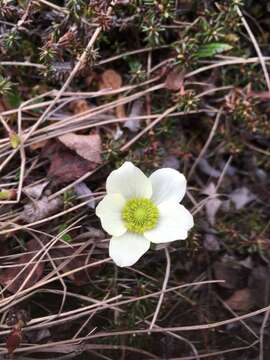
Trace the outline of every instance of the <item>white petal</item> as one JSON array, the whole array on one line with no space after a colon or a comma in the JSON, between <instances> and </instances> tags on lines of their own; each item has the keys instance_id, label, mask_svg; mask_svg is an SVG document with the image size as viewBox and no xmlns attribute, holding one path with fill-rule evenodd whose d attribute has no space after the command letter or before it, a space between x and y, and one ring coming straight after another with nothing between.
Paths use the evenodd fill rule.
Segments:
<instances>
[{"instance_id":1,"label":"white petal","mask_svg":"<svg viewBox=\"0 0 270 360\"><path fill-rule=\"evenodd\" d=\"M155 229L145 232L144 235L149 240L154 243L163 243L172 241L177 240L182 240L186 239L188 235L188 231L194 224L193 217L189 211L183 206L175 202L167 201L158 206L160 217L157 225Z\"/></svg>"},{"instance_id":2,"label":"white petal","mask_svg":"<svg viewBox=\"0 0 270 360\"><path fill-rule=\"evenodd\" d=\"M184 196L186 191L186 179L184 175L176 170L171 168L163 168L156 171L150 176L150 180L152 184L153 191L152 198L151 198L156 204L160 204L165 201L171 201L180 202Z\"/></svg>"},{"instance_id":3,"label":"white petal","mask_svg":"<svg viewBox=\"0 0 270 360\"><path fill-rule=\"evenodd\" d=\"M130 162L125 162L119 169L112 171L108 178L107 177L106 188L108 193L118 193L122 194L126 199L134 197L141 198L150 198L152 194L152 186L150 181L144 174L140 169L135 166Z\"/></svg>"},{"instance_id":4,"label":"white petal","mask_svg":"<svg viewBox=\"0 0 270 360\"><path fill-rule=\"evenodd\" d=\"M125 198L120 194L107 194L104 198L96 207L96 215L100 218L102 226L106 232L107 232L111 235L115 236L119 236L125 233L126 229L122 220L121 216L121 212L126 202Z\"/></svg>"},{"instance_id":5,"label":"white petal","mask_svg":"<svg viewBox=\"0 0 270 360\"><path fill-rule=\"evenodd\" d=\"M150 245L150 241L145 238L141 235L136 234L128 232L123 235L119 237L114 237L110 240L109 249L109 255L118 266L122 267L127 266L131 266L136 263L143 254L149 249Z\"/></svg>"}]
</instances>

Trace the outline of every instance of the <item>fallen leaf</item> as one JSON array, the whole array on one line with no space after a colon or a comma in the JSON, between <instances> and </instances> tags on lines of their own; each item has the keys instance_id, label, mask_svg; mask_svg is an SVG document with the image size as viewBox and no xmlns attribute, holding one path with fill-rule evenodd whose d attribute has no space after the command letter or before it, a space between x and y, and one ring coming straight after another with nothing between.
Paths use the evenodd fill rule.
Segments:
<instances>
[{"instance_id":1,"label":"fallen leaf","mask_svg":"<svg viewBox=\"0 0 270 360\"><path fill-rule=\"evenodd\" d=\"M90 87L92 85L93 81L98 79L98 75L97 73L93 71L92 73L91 71L91 74L85 77L84 82L87 87Z\"/></svg>"},{"instance_id":2,"label":"fallen leaf","mask_svg":"<svg viewBox=\"0 0 270 360\"><path fill-rule=\"evenodd\" d=\"M73 244L67 247L56 247L51 250L50 254L58 266L64 263L64 261L69 260L69 262L59 271L62 273L68 272L77 269L86 265L92 262L97 261L89 257L89 252L85 248L83 253L77 253L75 257L74 254L77 250L78 246L73 245ZM68 275L68 278L72 281L74 285L79 286L89 283L90 277L90 273L94 273L92 272L101 266L99 266L88 268ZM58 260L57 258L62 258Z\"/></svg>"},{"instance_id":3,"label":"fallen leaf","mask_svg":"<svg viewBox=\"0 0 270 360\"><path fill-rule=\"evenodd\" d=\"M7 286L8 290L13 293L16 293L26 279L28 278L25 284L21 289L26 289L30 287L36 283L41 277L43 273L44 267L44 263L42 262L37 263L38 259L36 257L32 263L31 261L38 251L41 249L41 245L34 239L27 242L27 248L26 253L21 255L20 257L16 259L15 266L7 268L1 271L0 278L0 282L3 286ZM30 277L31 270L33 272Z\"/></svg>"},{"instance_id":4,"label":"fallen leaf","mask_svg":"<svg viewBox=\"0 0 270 360\"><path fill-rule=\"evenodd\" d=\"M91 226L86 226L86 230L80 234L76 236L76 241L80 242L83 241L91 239L94 240L104 240L106 237L105 233L100 229L95 228ZM108 249L108 243L100 241L95 242L95 244L96 248Z\"/></svg>"},{"instance_id":5,"label":"fallen leaf","mask_svg":"<svg viewBox=\"0 0 270 360\"><path fill-rule=\"evenodd\" d=\"M220 244L218 239L216 235L211 233L207 233L205 236L203 243L204 248L209 251L219 251L220 249Z\"/></svg>"},{"instance_id":6,"label":"fallen leaf","mask_svg":"<svg viewBox=\"0 0 270 360\"><path fill-rule=\"evenodd\" d=\"M88 226L87 229L88 231L91 235L91 237L99 239L104 239L105 237L105 236L104 232L100 229L95 228L91 226Z\"/></svg>"},{"instance_id":7,"label":"fallen leaf","mask_svg":"<svg viewBox=\"0 0 270 360\"><path fill-rule=\"evenodd\" d=\"M176 91L181 89L183 87L184 81L184 71L180 72L176 69L173 69L173 70L169 72L166 78L165 83L165 87L170 90Z\"/></svg>"},{"instance_id":8,"label":"fallen leaf","mask_svg":"<svg viewBox=\"0 0 270 360\"><path fill-rule=\"evenodd\" d=\"M242 208L246 205L257 198L256 197L253 193L251 193L249 189L245 187L241 187L236 189L229 195L231 200L234 204L237 210L241 209Z\"/></svg>"},{"instance_id":9,"label":"fallen leaf","mask_svg":"<svg viewBox=\"0 0 270 360\"><path fill-rule=\"evenodd\" d=\"M215 184L212 181L202 192L212 198L207 199L207 201L206 206L205 204L207 218L210 224L213 225L215 224L215 220L216 214L222 204L222 201L217 197L216 188Z\"/></svg>"},{"instance_id":10,"label":"fallen leaf","mask_svg":"<svg viewBox=\"0 0 270 360\"><path fill-rule=\"evenodd\" d=\"M8 351L9 354L13 353L16 348L18 348L21 342L22 338L22 329L27 323L30 319L29 315L26 310L21 309L19 309L14 311L9 311L6 321L7 325L12 326L13 326L12 330L8 336L6 343L6 347Z\"/></svg>"},{"instance_id":11,"label":"fallen leaf","mask_svg":"<svg viewBox=\"0 0 270 360\"><path fill-rule=\"evenodd\" d=\"M212 182L211 182L203 189L202 193L209 196L213 196L216 195L216 185Z\"/></svg>"},{"instance_id":12,"label":"fallen leaf","mask_svg":"<svg viewBox=\"0 0 270 360\"><path fill-rule=\"evenodd\" d=\"M117 90L117 89L121 88L122 84L122 78L120 74L114 70L113 69L109 69L105 71L104 71L100 79L99 86L100 90L107 89ZM118 119L127 117L126 116L126 114L124 104L117 104L115 110L115 114ZM122 99L121 98L121 95L119 95L118 100Z\"/></svg>"},{"instance_id":13,"label":"fallen leaf","mask_svg":"<svg viewBox=\"0 0 270 360\"><path fill-rule=\"evenodd\" d=\"M218 284L222 287L229 289L237 289L246 287L247 279L249 272L249 270L242 266L237 260L233 258L228 256L224 256L221 260L217 261L213 264L213 268L215 279L220 280L224 280L226 282Z\"/></svg>"},{"instance_id":14,"label":"fallen leaf","mask_svg":"<svg viewBox=\"0 0 270 360\"><path fill-rule=\"evenodd\" d=\"M166 157L163 162L162 164L162 168L172 168L178 170L179 170L180 166L180 162L178 158L176 156L172 155L167 157Z\"/></svg>"},{"instance_id":15,"label":"fallen leaf","mask_svg":"<svg viewBox=\"0 0 270 360\"><path fill-rule=\"evenodd\" d=\"M82 113L87 111L92 108L91 107L86 100L83 99L72 101L69 107L70 110L75 114L77 114Z\"/></svg>"},{"instance_id":16,"label":"fallen leaf","mask_svg":"<svg viewBox=\"0 0 270 360\"><path fill-rule=\"evenodd\" d=\"M248 286L252 293L253 298L255 303L258 308L263 307L269 305L270 299L270 270L269 266L266 266L260 265L258 266L253 268L250 275L248 283Z\"/></svg>"},{"instance_id":17,"label":"fallen leaf","mask_svg":"<svg viewBox=\"0 0 270 360\"><path fill-rule=\"evenodd\" d=\"M122 79L121 75L114 70L113 69L109 69L105 71L104 71L102 75L101 76L100 89L110 89L114 90L119 89L122 85Z\"/></svg>"},{"instance_id":18,"label":"fallen leaf","mask_svg":"<svg viewBox=\"0 0 270 360\"><path fill-rule=\"evenodd\" d=\"M222 171L226 165L226 176L233 176L237 173L237 169L236 167L231 165L232 164L229 164L223 160L220 160L218 165L220 170Z\"/></svg>"},{"instance_id":19,"label":"fallen leaf","mask_svg":"<svg viewBox=\"0 0 270 360\"><path fill-rule=\"evenodd\" d=\"M66 31L63 36L60 37L57 43L57 45L58 47L67 48L74 44L75 38L75 33L72 31Z\"/></svg>"},{"instance_id":20,"label":"fallen leaf","mask_svg":"<svg viewBox=\"0 0 270 360\"><path fill-rule=\"evenodd\" d=\"M206 173L205 174L215 178L219 178L221 175L221 171L218 170L212 167L206 159L203 158L199 161L198 166L202 172Z\"/></svg>"},{"instance_id":21,"label":"fallen leaf","mask_svg":"<svg viewBox=\"0 0 270 360\"><path fill-rule=\"evenodd\" d=\"M256 177L262 182L264 183L267 182L268 178L268 174L265 170L260 168L256 168L255 173L256 173Z\"/></svg>"},{"instance_id":22,"label":"fallen leaf","mask_svg":"<svg viewBox=\"0 0 270 360\"><path fill-rule=\"evenodd\" d=\"M248 94L248 97L258 98L262 101L269 101L270 95L269 91L261 92L250 91Z\"/></svg>"},{"instance_id":23,"label":"fallen leaf","mask_svg":"<svg viewBox=\"0 0 270 360\"><path fill-rule=\"evenodd\" d=\"M225 302L232 310L241 311L248 311L254 305L252 295L250 289L247 288L243 288L245 289L236 290L230 298L225 301Z\"/></svg>"},{"instance_id":24,"label":"fallen leaf","mask_svg":"<svg viewBox=\"0 0 270 360\"><path fill-rule=\"evenodd\" d=\"M21 217L25 222L29 223L37 221L45 218L51 215L59 210L63 204L63 202L61 198L57 197L53 199L49 200L47 196L43 196L41 199L25 205Z\"/></svg>"},{"instance_id":25,"label":"fallen leaf","mask_svg":"<svg viewBox=\"0 0 270 360\"><path fill-rule=\"evenodd\" d=\"M101 139L98 134L82 135L78 135L74 133L69 133L63 135L58 138L64 145L70 149L75 151L78 155L85 159L98 164L102 162L101 157Z\"/></svg>"},{"instance_id":26,"label":"fallen leaf","mask_svg":"<svg viewBox=\"0 0 270 360\"><path fill-rule=\"evenodd\" d=\"M45 329L36 330L32 331L31 334L31 342L34 343L39 343L43 341L47 340L52 337L50 336L52 335L50 329L44 328ZM29 337L29 332L28 335Z\"/></svg>"},{"instance_id":27,"label":"fallen leaf","mask_svg":"<svg viewBox=\"0 0 270 360\"><path fill-rule=\"evenodd\" d=\"M114 130L113 137L114 140L119 140L122 136L124 132L123 131L120 127L119 124L116 124L116 129Z\"/></svg>"},{"instance_id":28,"label":"fallen leaf","mask_svg":"<svg viewBox=\"0 0 270 360\"><path fill-rule=\"evenodd\" d=\"M83 200L83 201L88 200L90 201L87 204L88 207L94 209L96 204L95 199L93 193L89 187L83 182L80 182L74 186L74 190L77 196L84 199Z\"/></svg>"},{"instance_id":29,"label":"fallen leaf","mask_svg":"<svg viewBox=\"0 0 270 360\"><path fill-rule=\"evenodd\" d=\"M87 160L78 155L73 151L72 151L60 142L56 141L51 141L46 147L42 149L42 156L47 158L50 160L51 164L47 175L53 179L55 183L60 184L71 182L79 178L89 171L94 170L97 166L97 164L93 162Z\"/></svg>"},{"instance_id":30,"label":"fallen leaf","mask_svg":"<svg viewBox=\"0 0 270 360\"><path fill-rule=\"evenodd\" d=\"M19 347L20 344L22 339L22 335L21 328L14 328L8 336L6 343L6 347L8 351L9 354L13 353L15 349Z\"/></svg>"},{"instance_id":31,"label":"fallen leaf","mask_svg":"<svg viewBox=\"0 0 270 360\"><path fill-rule=\"evenodd\" d=\"M33 185L30 185L23 188L23 192L28 196L33 199L38 200L41 196L44 190L47 186L49 183L49 181L44 181L44 182Z\"/></svg>"},{"instance_id":32,"label":"fallen leaf","mask_svg":"<svg viewBox=\"0 0 270 360\"><path fill-rule=\"evenodd\" d=\"M46 144L47 146L48 140L43 140L45 141L41 141L34 143L30 144L31 151L32 150L42 149Z\"/></svg>"},{"instance_id":33,"label":"fallen leaf","mask_svg":"<svg viewBox=\"0 0 270 360\"><path fill-rule=\"evenodd\" d=\"M124 127L128 128L131 132L136 132L140 129L141 125L140 124L141 120L135 118L142 115L143 107L143 102L140 98L139 100L135 100L132 105L132 107L129 115L129 119L124 123Z\"/></svg>"},{"instance_id":34,"label":"fallen leaf","mask_svg":"<svg viewBox=\"0 0 270 360\"><path fill-rule=\"evenodd\" d=\"M242 264L240 265L250 270L254 268L254 261L253 261L251 256L249 256L244 259L240 261L239 260L239 264Z\"/></svg>"},{"instance_id":35,"label":"fallen leaf","mask_svg":"<svg viewBox=\"0 0 270 360\"><path fill-rule=\"evenodd\" d=\"M209 199L207 202L206 206L206 210L207 218L209 222L212 226L215 224L215 220L217 212L222 204L222 201L216 197L215 198Z\"/></svg>"},{"instance_id":36,"label":"fallen leaf","mask_svg":"<svg viewBox=\"0 0 270 360\"><path fill-rule=\"evenodd\" d=\"M116 117L116 118L121 119L126 117L126 114L124 104L118 104L116 107L115 111ZM118 97L118 100L121 100L121 97Z\"/></svg>"}]
</instances>

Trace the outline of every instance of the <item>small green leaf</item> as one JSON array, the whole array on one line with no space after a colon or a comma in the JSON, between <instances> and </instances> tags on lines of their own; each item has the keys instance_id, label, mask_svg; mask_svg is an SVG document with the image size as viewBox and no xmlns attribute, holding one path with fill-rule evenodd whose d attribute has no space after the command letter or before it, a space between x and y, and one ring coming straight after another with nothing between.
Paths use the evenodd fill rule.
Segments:
<instances>
[{"instance_id":1,"label":"small green leaf","mask_svg":"<svg viewBox=\"0 0 270 360\"><path fill-rule=\"evenodd\" d=\"M2 189L0 192L0 200L11 200L16 198L16 191L13 189L6 190Z\"/></svg>"},{"instance_id":2,"label":"small green leaf","mask_svg":"<svg viewBox=\"0 0 270 360\"><path fill-rule=\"evenodd\" d=\"M199 48L196 54L196 57L199 58L212 57L215 55L232 49L232 46L228 44L224 43L211 43L202 46Z\"/></svg>"},{"instance_id":3,"label":"small green leaf","mask_svg":"<svg viewBox=\"0 0 270 360\"><path fill-rule=\"evenodd\" d=\"M15 149L19 146L21 142L20 138L17 133L13 132L10 135L10 143L12 148Z\"/></svg>"},{"instance_id":4,"label":"small green leaf","mask_svg":"<svg viewBox=\"0 0 270 360\"><path fill-rule=\"evenodd\" d=\"M5 95L9 94L12 90L12 85L13 85L11 81L7 78L4 78L0 73L0 95Z\"/></svg>"},{"instance_id":5,"label":"small green leaf","mask_svg":"<svg viewBox=\"0 0 270 360\"><path fill-rule=\"evenodd\" d=\"M62 235L61 238L63 240L68 243L70 243L74 240L73 239L68 233L66 233ZM65 224L60 224L58 228L59 232L59 234L63 232L67 229L68 225L64 223Z\"/></svg>"},{"instance_id":6,"label":"small green leaf","mask_svg":"<svg viewBox=\"0 0 270 360\"><path fill-rule=\"evenodd\" d=\"M22 102L23 101L20 95L17 91L13 90L15 91L13 91L9 93L8 93L6 97L7 97L8 102L12 109L14 108L18 108Z\"/></svg>"}]
</instances>

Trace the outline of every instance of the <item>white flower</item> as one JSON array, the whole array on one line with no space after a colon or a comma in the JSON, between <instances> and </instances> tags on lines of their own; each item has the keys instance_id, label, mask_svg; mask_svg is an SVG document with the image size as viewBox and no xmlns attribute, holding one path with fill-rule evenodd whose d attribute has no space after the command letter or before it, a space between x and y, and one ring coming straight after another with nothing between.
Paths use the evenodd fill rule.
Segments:
<instances>
[{"instance_id":1,"label":"white flower","mask_svg":"<svg viewBox=\"0 0 270 360\"><path fill-rule=\"evenodd\" d=\"M184 175L173 169L169 168L163 168L156 171L148 178L142 171L130 162L126 162L118 169L113 171L107 179L106 186L107 194L104 198L98 205L96 209L96 214L100 218L102 226L112 237L110 241L109 250L110 256L118 266L130 266L137 262L140 257L149 249L151 242L156 243L164 243L176 240L183 240L187 238L188 231L193 225L193 218L190 212L183 206L179 204L186 192L186 180Z\"/></svg>"}]
</instances>

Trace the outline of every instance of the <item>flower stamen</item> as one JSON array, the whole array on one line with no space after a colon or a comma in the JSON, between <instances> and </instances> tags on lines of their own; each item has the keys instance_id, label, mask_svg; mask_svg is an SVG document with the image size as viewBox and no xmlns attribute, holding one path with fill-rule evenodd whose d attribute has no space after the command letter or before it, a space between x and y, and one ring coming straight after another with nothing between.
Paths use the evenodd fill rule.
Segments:
<instances>
[{"instance_id":1,"label":"flower stamen","mask_svg":"<svg viewBox=\"0 0 270 360\"><path fill-rule=\"evenodd\" d=\"M151 200L143 198L132 198L127 201L122 211L122 218L128 231L135 233L142 234L146 231L153 229L157 224L159 217L159 212L157 207Z\"/></svg>"}]
</instances>

